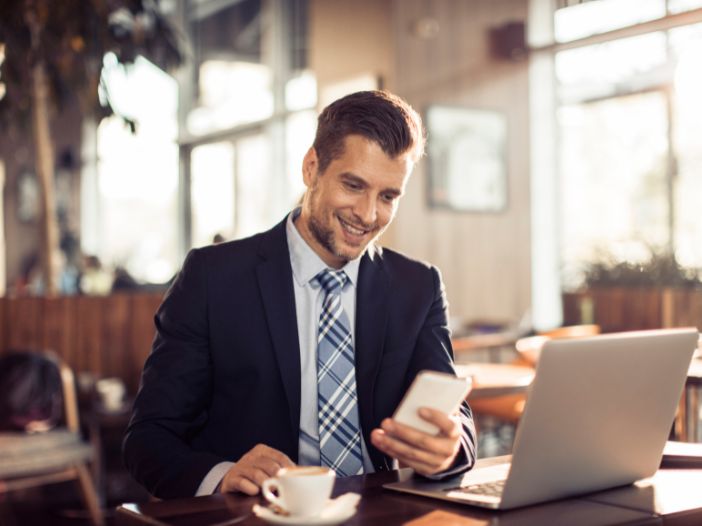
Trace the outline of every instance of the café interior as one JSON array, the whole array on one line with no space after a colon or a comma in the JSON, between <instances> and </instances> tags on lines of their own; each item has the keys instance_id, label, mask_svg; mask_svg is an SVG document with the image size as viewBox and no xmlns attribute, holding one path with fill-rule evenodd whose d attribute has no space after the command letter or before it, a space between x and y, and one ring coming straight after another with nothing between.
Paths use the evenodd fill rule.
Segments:
<instances>
[{"instance_id":1,"label":"caf\u00e9 interior","mask_svg":"<svg viewBox=\"0 0 702 526\"><path fill-rule=\"evenodd\" d=\"M19 354L49 357L58 372L59 417L44 428L0 429L0 524L120 524L119 505L154 500L130 477L121 460L121 443L154 335L154 314L190 249L249 236L279 223L304 194L301 161L313 140L318 112L336 98L360 90L387 89L407 100L422 116L427 135L426 155L416 164L395 218L379 243L440 268L448 300L457 375L472 378L479 458L510 454L544 341L627 331L702 326L702 132L702 0L162 0L158 2L99 1L62 3L48 19L49 1L17 1L0 5L0 364ZM694 357L668 439L680 442L702 443L701 367ZM21 381L0 370L2 418L21 396Z\"/></svg>"}]
</instances>

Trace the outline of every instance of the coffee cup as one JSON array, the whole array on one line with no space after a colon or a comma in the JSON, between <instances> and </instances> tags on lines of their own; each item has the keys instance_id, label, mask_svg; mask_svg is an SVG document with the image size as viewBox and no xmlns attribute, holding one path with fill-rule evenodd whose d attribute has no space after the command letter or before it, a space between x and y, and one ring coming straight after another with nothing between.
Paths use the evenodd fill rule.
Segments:
<instances>
[{"instance_id":1,"label":"coffee cup","mask_svg":"<svg viewBox=\"0 0 702 526\"><path fill-rule=\"evenodd\" d=\"M303 517L311 517L320 513L328 501L332 491L335 479L335 472L327 467L313 466L296 466L279 470L276 477L265 480L262 486L262 494L270 503L283 509L292 516Z\"/></svg>"},{"instance_id":2,"label":"coffee cup","mask_svg":"<svg viewBox=\"0 0 702 526\"><path fill-rule=\"evenodd\" d=\"M96 389L100 397L103 407L109 411L117 411L121 409L124 403L124 398L126 390L125 386L121 379L117 378L104 378L97 381L96 385Z\"/></svg>"}]
</instances>

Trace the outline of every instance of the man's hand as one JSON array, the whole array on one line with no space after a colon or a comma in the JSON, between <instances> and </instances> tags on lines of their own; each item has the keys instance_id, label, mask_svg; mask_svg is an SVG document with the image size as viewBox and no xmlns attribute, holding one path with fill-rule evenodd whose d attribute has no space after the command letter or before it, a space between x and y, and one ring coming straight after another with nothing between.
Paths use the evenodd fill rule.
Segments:
<instances>
[{"instance_id":1,"label":"man's hand","mask_svg":"<svg viewBox=\"0 0 702 526\"><path fill-rule=\"evenodd\" d=\"M461 425L458 415L447 415L437 410L424 407L418 411L421 418L436 425L440 430L437 435L430 435L399 423L389 418L384 419L380 429L375 429L371 434L371 440L374 446L386 454L396 459L404 466L410 467L422 475L432 475L443 471L451 467L460 449L460 441Z\"/></svg>"},{"instance_id":2,"label":"man's hand","mask_svg":"<svg viewBox=\"0 0 702 526\"><path fill-rule=\"evenodd\" d=\"M279 469L295 465L286 454L262 444L258 444L244 455L231 467L222 480L219 492L242 492L249 495L256 495L259 491L263 481L276 475Z\"/></svg>"}]
</instances>

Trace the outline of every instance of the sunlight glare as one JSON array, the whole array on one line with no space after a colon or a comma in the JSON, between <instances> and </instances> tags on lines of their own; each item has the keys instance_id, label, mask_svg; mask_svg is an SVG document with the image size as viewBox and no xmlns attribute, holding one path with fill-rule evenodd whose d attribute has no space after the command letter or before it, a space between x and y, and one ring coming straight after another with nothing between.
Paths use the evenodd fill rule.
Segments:
<instances>
[{"instance_id":1,"label":"sunlight glare","mask_svg":"<svg viewBox=\"0 0 702 526\"><path fill-rule=\"evenodd\" d=\"M682 115L686 115L691 118L698 118L702 117L702 99L699 94L702 93L702 69L699 64L699 58L702 51L702 42L698 41L686 48L681 55L676 69L674 82L675 82L676 99Z\"/></svg>"}]
</instances>

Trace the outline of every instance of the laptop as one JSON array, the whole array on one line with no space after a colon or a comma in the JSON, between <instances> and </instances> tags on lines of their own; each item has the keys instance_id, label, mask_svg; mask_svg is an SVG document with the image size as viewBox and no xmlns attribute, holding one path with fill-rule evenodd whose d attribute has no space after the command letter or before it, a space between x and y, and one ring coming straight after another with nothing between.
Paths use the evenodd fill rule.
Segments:
<instances>
[{"instance_id":1,"label":"laptop","mask_svg":"<svg viewBox=\"0 0 702 526\"><path fill-rule=\"evenodd\" d=\"M617 333L579 339L550 340L544 345L515 439L511 460L473 469L464 475L437 482L418 478L385 485L387 489L494 509L509 509L629 484L654 474L659 466L698 339L697 328L685 328Z\"/></svg>"}]
</instances>

